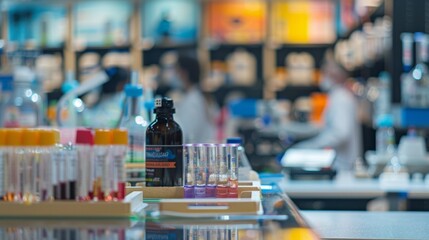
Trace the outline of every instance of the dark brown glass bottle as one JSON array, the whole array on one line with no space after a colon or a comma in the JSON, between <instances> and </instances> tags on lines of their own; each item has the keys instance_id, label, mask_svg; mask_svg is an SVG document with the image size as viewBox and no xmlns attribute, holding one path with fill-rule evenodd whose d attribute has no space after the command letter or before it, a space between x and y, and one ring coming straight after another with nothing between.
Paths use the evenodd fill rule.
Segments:
<instances>
[{"instance_id":1,"label":"dark brown glass bottle","mask_svg":"<svg viewBox=\"0 0 429 240\"><path fill-rule=\"evenodd\" d=\"M183 150L183 136L181 128L174 120L173 115L175 112L173 101L167 98L155 100L155 109L156 119L146 128L146 186L151 187L174 186L183 186L183 158L182 154Z\"/></svg>"}]
</instances>

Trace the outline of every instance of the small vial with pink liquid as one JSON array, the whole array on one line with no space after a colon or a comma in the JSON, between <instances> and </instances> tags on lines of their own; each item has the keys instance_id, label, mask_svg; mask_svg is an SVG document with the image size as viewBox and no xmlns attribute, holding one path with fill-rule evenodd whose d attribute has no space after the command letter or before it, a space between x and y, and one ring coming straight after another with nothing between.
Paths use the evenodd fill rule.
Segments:
<instances>
[{"instance_id":1,"label":"small vial with pink liquid","mask_svg":"<svg viewBox=\"0 0 429 240\"><path fill-rule=\"evenodd\" d=\"M228 197L231 198L238 198L238 149L239 145L237 144L227 144L227 149L228 169L228 187L229 185L228 192Z\"/></svg>"},{"instance_id":2,"label":"small vial with pink liquid","mask_svg":"<svg viewBox=\"0 0 429 240\"><path fill-rule=\"evenodd\" d=\"M229 185L228 179L229 181L228 161L227 152L226 154L227 145L225 144L219 144L217 145L216 146L216 151L217 173L217 177L216 194L216 198L228 198L229 189Z\"/></svg>"}]
</instances>

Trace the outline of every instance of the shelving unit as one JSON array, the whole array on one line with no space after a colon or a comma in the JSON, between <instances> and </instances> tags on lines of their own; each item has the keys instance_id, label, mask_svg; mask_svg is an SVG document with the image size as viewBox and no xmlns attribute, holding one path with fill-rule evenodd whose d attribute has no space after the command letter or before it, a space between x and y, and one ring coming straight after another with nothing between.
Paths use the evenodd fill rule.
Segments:
<instances>
[{"instance_id":1,"label":"shelving unit","mask_svg":"<svg viewBox=\"0 0 429 240\"><path fill-rule=\"evenodd\" d=\"M226 95L232 91L242 92L246 97L271 99L282 98L293 100L300 96L305 96L314 91L318 91L317 86L288 86L284 89L269 89L266 83L274 77L278 68L285 68L284 58L291 52L308 52L315 60L317 72L325 50L333 44L325 43L320 44L314 43L303 44L297 43L275 43L273 36L274 26L273 11L274 3L282 2L287 0L256 0L250 2L257 2L263 5L262 15L263 23L261 27L263 36L261 40L247 43L214 41L208 29L209 21L206 17L209 5L224 2L217 0L195 0L193 4L197 4L199 28L194 41L183 41L179 43L170 43L148 42L143 33L143 10L146 3L158 3L151 0L128 0L123 3L131 5L131 11L128 23L130 30L125 32L130 33L128 44L121 46L92 46L77 50L74 33L76 12L74 7L76 3L72 1L65 1L61 3L53 1L43 1L42 4L51 4L64 6L66 10L66 36L63 47L48 47L40 49L44 53L61 53L64 59L64 70L78 73L77 62L82 54L88 52L96 52L102 56L110 51L129 52L131 56L131 68L143 73L145 67L159 63L160 56L168 51L194 51L199 58L203 69L203 78L210 74L213 60L225 61L226 56L231 52L239 48L245 49L256 57L256 83L250 87L227 85L212 92L206 92L215 96L218 102L222 103ZM370 13L362 20L365 21L381 14L386 6L384 4ZM355 75L369 76L374 74L370 70L374 67L370 66L355 71ZM2 21L2 38L7 40L9 34L7 21ZM343 39L350 35L351 31L344 36L339 38ZM376 62L375 69L383 62ZM7 19L7 11L4 15L3 19ZM358 25L353 30L362 26Z\"/></svg>"}]
</instances>

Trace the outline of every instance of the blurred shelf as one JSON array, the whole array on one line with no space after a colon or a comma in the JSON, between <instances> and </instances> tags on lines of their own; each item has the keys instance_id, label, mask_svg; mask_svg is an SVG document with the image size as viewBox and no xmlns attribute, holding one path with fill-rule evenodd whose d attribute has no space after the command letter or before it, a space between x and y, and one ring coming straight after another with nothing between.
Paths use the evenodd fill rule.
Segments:
<instances>
[{"instance_id":1,"label":"blurred shelf","mask_svg":"<svg viewBox=\"0 0 429 240\"><path fill-rule=\"evenodd\" d=\"M60 47L40 47L39 50L41 53L46 54L61 53L61 54L63 53L65 48L62 46Z\"/></svg>"},{"instance_id":2,"label":"blurred shelf","mask_svg":"<svg viewBox=\"0 0 429 240\"><path fill-rule=\"evenodd\" d=\"M285 48L302 48L306 49L307 48L311 49L316 48L328 48L333 46L333 42L331 43L322 43L318 44L314 43L310 43L306 44L302 43L295 43L297 44L287 43L279 44L274 47L275 50L277 50Z\"/></svg>"},{"instance_id":3,"label":"blurred shelf","mask_svg":"<svg viewBox=\"0 0 429 240\"><path fill-rule=\"evenodd\" d=\"M89 46L75 51L76 53L95 52L99 52L118 51L128 51L131 49L131 45L129 44L125 44L127 45L119 45L101 46Z\"/></svg>"},{"instance_id":4,"label":"blurred shelf","mask_svg":"<svg viewBox=\"0 0 429 240\"><path fill-rule=\"evenodd\" d=\"M260 48L264 46L264 43L229 43L223 42L225 43L213 44L208 46L207 49L210 51L215 51L221 49L230 48L228 49L240 47L247 48Z\"/></svg>"},{"instance_id":5,"label":"blurred shelf","mask_svg":"<svg viewBox=\"0 0 429 240\"><path fill-rule=\"evenodd\" d=\"M313 93L317 92L321 92L320 88L317 86L288 86L282 90L278 91L276 91L276 99L284 99L292 101L295 101L297 98L302 97L310 96Z\"/></svg>"},{"instance_id":6,"label":"blurred shelf","mask_svg":"<svg viewBox=\"0 0 429 240\"><path fill-rule=\"evenodd\" d=\"M223 106L225 104L225 100L228 95L232 92L237 92L242 94L244 98L262 99L263 97L263 87L259 81L255 85L251 86L236 86L230 85L222 86L217 89L213 91L204 91L205 94L208 94L213 96L216 100L219 105L219 106Z\"/></svg>"},{"instance_id":7,"label":"blurred shelf","mask_svg":"<svg viewBox=\"0 0 429 240\"><path fill-rule=\"evenodd\" d=\"M382 57L378 59L368 63L362 66L360 66L350 72L351 77L367 79L371 77L378 77L378 76L382 71L386 71L386 63L385 59Z\"/></svg>"},{"instance_id":8,"label":"blurred shelf","mask_svg":"<svg viewBox=\"0 0 429 240\"><path fill-rule=\"evenodd\" d=\"M155 43L153 46L149 47L143 47L142 51L161 50L167 50L178 49L197 48L198 46L197 42L187 42L183 43Z\"/></svg>"}]
</instances>

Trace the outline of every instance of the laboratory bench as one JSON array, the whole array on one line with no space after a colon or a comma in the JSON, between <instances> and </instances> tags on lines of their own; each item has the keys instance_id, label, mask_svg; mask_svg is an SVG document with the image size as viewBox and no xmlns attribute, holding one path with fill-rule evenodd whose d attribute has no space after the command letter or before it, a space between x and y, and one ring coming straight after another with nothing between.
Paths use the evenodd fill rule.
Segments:
<instances>
[{"instance_id":1,"label":"laboratory bench","mask_svg":"<svg viewBox=\"0 0 429 240\"><path fill-rule=\"evenodd\" d=\"M105 218L63 218L59 217L51 218L0 218L0 239L66 239L70 240L79 239L206 239L223 239L227 240L240 239L297 239L315 240L320 238L310 227L291 200L279 189L268 185L262 192L262 202L263 214L249 215L223 215L215 217L178 217L161 215L159 205L156 201L144 201L148 204L142 211L128 218L109 219Z\"/></svg>"},{"instance_id":2,"label":"laboratory bench","mask_svg":"<svg viewBox=\"0 0 429 240\"><path fill-rule=\"evenodd\" d=\"M331 239L359 239L368 240L372 239L395 240L404 239L411 240L418 239L420 240L429 238L429 230L428 226L429 212L375 212L353 211L301 211L302 215L306 218L315 231L319 233L322 239L330 240Z\"/></svg>"},{"instance_id":3,"label":"laboratory bench","mask_svg":"<svg viewBox=\"0 0 429 240\"><path fill-rule=\"evenodd\" d=\"M420 211L425 211L429 210L429 184L422 180L416 181L411 180L409 184L395 187L381 185L378 179L368 178L355 178L352 173L340 173L332 180L290 180L283 178L277 182L282 189L294 202L300 210L359 210L363 211L367 210L368 204L376 199L385 199L397 201L406 201L406 209L401 210Z\"/></svg>"}]
</instances>

